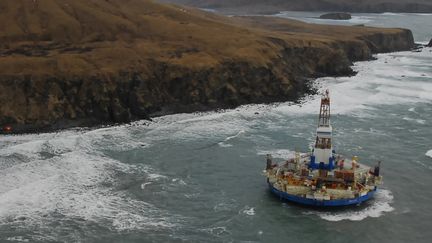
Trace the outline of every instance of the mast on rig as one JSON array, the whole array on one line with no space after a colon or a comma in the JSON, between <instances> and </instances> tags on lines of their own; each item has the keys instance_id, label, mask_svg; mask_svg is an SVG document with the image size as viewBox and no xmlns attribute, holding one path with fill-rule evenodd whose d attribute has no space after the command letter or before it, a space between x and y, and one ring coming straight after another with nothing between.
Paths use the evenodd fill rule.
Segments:
<instances>
[{"instance_id":1,"label":"mast on rig","mask_svg":"<svg viewBox=\"0 0 432 243\"><path fill-rule=\"evenodd\" d=\"M330 101L329 92L327 89L325 93L321 98L321 102L318 127L316 134L316 139L312 155L311 156L310 169L320 169L333 170L334 166L334 160L332 142L332 127L330 123Z\"/></svg>"}]
</instances>

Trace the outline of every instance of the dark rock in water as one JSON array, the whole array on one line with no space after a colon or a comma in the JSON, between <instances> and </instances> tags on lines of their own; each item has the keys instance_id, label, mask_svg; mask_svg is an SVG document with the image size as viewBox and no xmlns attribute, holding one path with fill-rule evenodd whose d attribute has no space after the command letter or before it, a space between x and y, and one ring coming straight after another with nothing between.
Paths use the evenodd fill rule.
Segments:
<instances>
[{"instance_id":1,"label":"dark rock in water","mask_svg":"<svg viewBox=\"0 0 432 243\"><path fill-rule=\"evenodd\" d=\"M428 42L427 47L432 47L432 38L429 43Z\"/></svg>"},{"instance_id":2,"label":"dark rock in water","mask_svg":"<svg viewBox=\"0 0 432 243\"><path fill-rule=\"evenodd\" d=\"M320 19L325 19L342 20L348 20L352 18L351 14L347 13L327 13L329 14L324 14L320 16Z\"/></svg>"}]
</instances>

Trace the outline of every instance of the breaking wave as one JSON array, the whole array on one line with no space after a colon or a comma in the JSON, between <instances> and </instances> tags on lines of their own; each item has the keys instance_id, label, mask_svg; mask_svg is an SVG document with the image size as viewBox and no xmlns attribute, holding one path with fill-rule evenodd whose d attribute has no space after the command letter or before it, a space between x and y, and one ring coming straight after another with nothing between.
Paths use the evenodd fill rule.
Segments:
<instances>
[{"instance_id":1,"label":"breaking wave","mask_svg":"<svg viewBox=\"0 0 432 243\"><path fill-rule=\"evenodd\" d=\"M431 158L432 158L432 150L429 150L428 153L427 151L425 155Z\"/></svg>"},{"instance_id":2,"label":"breaking wave","mask_svg":"<svg viewBox=\"0 0 432 243\"><path fill-rule=\"evenodd\" d=\"M373 116L379 111L378 106L423 103L432 103L432 83L428 80L432 74L431 69L423 68L428 63L432 63L432 57L427 49L420 53L404 52L377 55L377 60L366 62L355 63L353 69L359 73L355 76L349 77L334 77L320 78L313 83L320 93L327 89L331 91L332 109L336 114L344 114L355 115L359 117L368 117ZM254 129L254 125L276 126L272 119L283 119L307 115L316 115L320 100L320 95L305 96L301 103L297 104L287 102L264 105L246 105L233 109L209 112L200 112L189 114L176 114L156 118L144 125L139 122L134 123L126 134L123 128L110 135L100 134L94 135L111 139L111 145L118 151L129 150L140 147L151 147L153 143L166 139L177 141L195 141L199 139L207 140L212 137L219 141L213 141L221 147L229 147L233 145L227 142ZM142 142L139 138L134 137L134 129L146 130L146 141ZM423 119L413 120L420 124L425 123ZM407 69L406 66L419 67ZM125 145L125 137L129 138Z\"/></svg>"},{"instance_id":3,"label":"breaking wave","mask_svg":"<svg viewBox=\"0 0 432 243\"><path fill-rule=\"evenodd\" d=\"M370 62L360 62L355 64L354 69L358 74L352 77L329 77L316 80L316 87L322 92L326 89L331 90L332 108L337 114L346 114L361 110L370 110L374 111L374 106L419 103L432 103L432 85L428 77L432 76L431 69L405 69L407 65L415 66L418 65L424 67L424 63L432 63L432 55L426 50L419 54L417 53L405 52L377 55L378 59ZM274 111L290 114L296 113L301 114L314 114L317 112L316 108L319 104L319 100L318 96L313 96L306 102L299 105L281 105L275 108Z\"/></svg>"},{"instance_id":4,"label":"breaking wave","mask_svg":"<svg viewBox=\"0 0 432 243\"><path fill-rule=\"evenodd\" d=\"M247 206L241 211L244 215L245 214L249 216L254 216L255 214L255 209L252 207Z\"/></svg>"},{"instance_id":5,"label":"breaking wave","mask_svg":"<svg viewBox=\"0 0 432 243\"><path fill-rule=\"evenodd\" d=\"M122 163L104 155L95 144L100 142L102 136L120 136L119 128L113 128L108 132L101 130L86 132L67 131L56 134L29 135L1 137L0 154L2 160L0 174L0 225L22 228L34 227L46 238L41 240L57 239L62 230L66 231L71 229L57 227L53 231L51 225L76 223L81 221L92 222L114 230L133 230L166 227L173 227L172 216L152 204L131 198L125 191L115 189L120 185L118 174L139 174L151 181L154 177L151 170L146 167L140 167ZM126 143L118 145L120 150L132 148L137 145L132 141L130 148Z\"/></svg>"},{"instance_id":6,"label":"breaking wave","mask_svg":"<svg viewBox=\"0 0 432 243\"><path fill-rule=\"evenodd\" d=\"M405 16L405 14L401 13L387 12L383 12L385 13L381 13L380 15L391 16Z\"/></svg>"},{"instance_id":7,"label":"breaking wave","mask_svg":"<svg viewBox=\"0 0 432 243\"><path fill-rule=\"evenodd\" d=\"M240 135L246 133L244 132L246 131L242 130L240 131L235 135L227 137L224 141L218 143L219 146L222 147L231 147L234 145L227 143L227 142L231 140L240 136Z\"/></svg>"},{"instance_id":8,"label":"breaking wave","mask_svg":"<svg viewBox=\"0 0 432 243\"><path fill-rule=\"evenodd\" d=\"M373 200L370 205L365 208L357 210L355 209L351 209L347 211L339 212L319 212L309 211L304 214L312 214L316 215L325 220L330 221L340 221L344 220L355 221L360 221L370 217L375 218L383 216L386 213L391 212L395 209L390 205L393 201L393 196L390 190L381 189L377 191Z\"/></svg>"},{"instance_id":9,"label":"breaking wave","mask_svg":"<svg viewBox=\"0 0 432 243\"><path fill-rule=\"evenodd\" d=\"M87 131L68 131L36 135L0 136L0 225L21 229L32 228L45 237L40 241L64 239L64 232L70 232L71 223L88 222L116 231L172 229L182 223L183 218L163 210L157 204L137 199L124 190L119 189L122 178L137 177L136 185L139 193L151 193L151 189L156 185L188 187L195 184L185 179L170 177L148 167L123 163L107 155L113 152L120 154L129 151L132 157L137 149L154 149L161 140L167 145L190 142L229 146L242 135L254 136L252 140L266 140L257 142L258 155L272 154L276 158L285 159L295 156L295 151L284 149L284 144L274 142L268 133L281 131L286 126L294 126L293 130L310 124L299 122L290 124L287 118L298 121L296 118L318 112L319 95L306 97L302 104L282 103L267 105L249 105L226 111L174 115L155 118L153 122L141 121L126 125ZM315 83L318 90L331 89L333 110L340 114L366 115L377 111L375 106L401 104L432 103L432 86L430 82L432 57L426 48L421 54L408 52L378 55L376 61L356 63L354 69L360 73L355 77L322 78ZM379 190L373 199L363 207L341 212L307 212L329 221L359 221L368 218L380 217L394 210L392 206L393 196L390 190ZM217 236L231 235L230 229L220 225L206 229L211 234ZM407 116L401 119L423 128L428 119L415 119ZM214 209L217 213L235 211L230 203L217 205ZM183 195L192 201L203 195L204 191L189 191ZM256 213L253 207L240 208L240 213L252 216ZM0 236L0 240L27 241L26 237L16 236L7 238ZM377 135L380 131L357 128L354 133L370 132ZM292 137L312 137L300 129ZM422 112L413 105L409 112ZM403 67L418 65L417 69L408 69ZM425 154L432 159L432 149ZM264 150L271 147L281 148L274 150ZM265 135L259 132L265 129Z\"/></svg>"},{"instance_id":10,"label":"breaking wave","mask_svg":"<svg viewBox=\"0 0 432 243\"><path fill-rule=\"evenodd\" d=\"M277 149L275 150L266 150L260 151L256 154L261 155L265 155L270 154L273 158L286 159L295 157L295 151L293 151L286 149Z\"/></svg>"}]
</instances>

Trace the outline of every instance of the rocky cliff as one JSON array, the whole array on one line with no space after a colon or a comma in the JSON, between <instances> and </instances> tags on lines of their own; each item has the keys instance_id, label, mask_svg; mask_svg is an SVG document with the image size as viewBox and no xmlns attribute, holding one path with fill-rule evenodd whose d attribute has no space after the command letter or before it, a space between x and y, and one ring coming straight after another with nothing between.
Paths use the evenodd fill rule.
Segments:
<instances>
[{"instance_id":1,"label":"rocky cliff","mask_svg":"<svg viewBox=\"0 0 432 243\"><path fill-rule=\"evenodd\" d=\"M123 0L76 0L66 4L61 0L27 1L8 0L0 2L0 40L0 123L2 127L11 126L14 132L37 131L75 126L122 122L147 118L156 115L231 107L249 103L295 100L309 90L307 79L330 75L353 75L350 65L355 61L371 59L372 53L405 50L412 48L414 44L411 31L401 29L380 29L364 27L321 26L275 18L255 17L242 17L228 18L192 9L157 4L151 1L131 0L125 6Z\"/></svg>"}]
</instances>

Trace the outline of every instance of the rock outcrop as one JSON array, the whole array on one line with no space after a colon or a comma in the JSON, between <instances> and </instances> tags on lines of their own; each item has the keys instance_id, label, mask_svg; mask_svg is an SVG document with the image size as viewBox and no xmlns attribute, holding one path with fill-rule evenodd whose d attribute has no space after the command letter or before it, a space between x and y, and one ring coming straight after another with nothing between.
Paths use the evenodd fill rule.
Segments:
<instances>
[{"instance_id":1,"label":"rock outcrop","mask_svg":"<svg viewBox=\"0 0 432 243\"><path fill-rule=\"evenodd\" d=\"M432 38L429 43L428 42L427 47L432 47Z\"/></svg>"},{"instance_id":2,"label":"rock outcrop","mask_svg":"<svg viewBox=\"0 0 432 243\"><path fill-rule=\"evenodd\" d=\"M0 2L3 13L0 17L0 96L0 127L11 127L16 132L30 132L77 126L85 126L123 122L171 113L234 107L242 104L294 100L309 91L308 79L331 75L352 75L351 61L368 60L373 53L406 50L415 45L410 30L357 27L312 25L283 19L259 17L227 18L196 10L163 5L141 0L130 0L130 4L122 6L122 0L77 0L64 5L62 0L30 1L10 1Z\"/></svg>"},{"instance_id":3,"label":"rock outcrop","mask_svg":"<svg viewBox=\"0 0 432 243\"><path fill-rule=\"evenodd\" d=\"M319 18L324 19L341 20L350 20L352 18L351 14L347 13L328 13L320 16Z\"/></svg>"}]
</instances>

